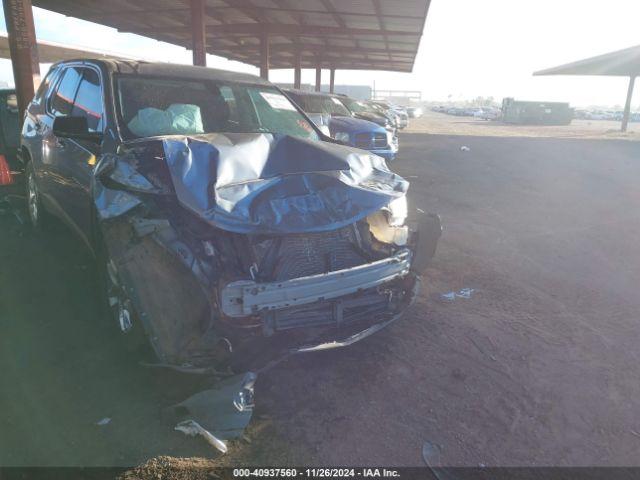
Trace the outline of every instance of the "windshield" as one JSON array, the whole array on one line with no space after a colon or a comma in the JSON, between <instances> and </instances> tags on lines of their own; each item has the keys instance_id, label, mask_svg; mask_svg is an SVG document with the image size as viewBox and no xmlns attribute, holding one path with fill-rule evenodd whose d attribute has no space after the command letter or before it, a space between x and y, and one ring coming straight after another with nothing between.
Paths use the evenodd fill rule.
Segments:
<instances>
[{"instance_id":1,"label":"windshield","mask_svg":"<svg viewBox=\"0 0 640 480\"><path fill-rule=\"evenodd\" d=\"M337 97L321 95L305 95L295 94L296 99L305 112L310 113L337 116L351 116L350 112Z\"/></svg>"},{"instance_id":2,"label":"windshield","mask_svg":"<svg viewBox=\"0 0 640 480\"><path fill-rule=\"evenodd\" d=\"M352 112L357 113L364 113L368 112L372 113L376 113L370 106L361 101L354 100L347 97L341 99L342 103Z\"/></svg>"},{"instance_id":3,"label":"windshield","mask_svg":"<svg viewBox=\"0 0 640 480\"><path fill-rule=\"evenodd\" d=\"M206 133L273 133L290 135L315 140L319 139L315 130L288 99L275 88L270 86L200 80L171 79L123 75L116 79L120 126L124 139L131 139L173 134L190 135Z\"/></svg>"}]
</instances>

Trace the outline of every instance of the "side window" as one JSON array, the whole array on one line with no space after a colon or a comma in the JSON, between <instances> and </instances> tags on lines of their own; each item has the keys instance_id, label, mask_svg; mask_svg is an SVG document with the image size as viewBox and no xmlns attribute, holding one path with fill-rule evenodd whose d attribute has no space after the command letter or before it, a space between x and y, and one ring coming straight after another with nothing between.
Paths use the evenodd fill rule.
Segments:
<instances>
[{"instance_id":1,"label":"side window","mask_svg":"<svg viewBox=\"0 0 640 480\"><path fill-rule=\"evenodd\" d=\"M72 116L83 116L87 118L87 122L90 132L102 131L103 127L103 109L102 92L99 75L95 70L88 68L82 69L83 75L76 93L73 107L71 113Z\"/></svg>"},{"instance_id":2,"label":"side window","mask_svg":"<svg viewBox=\"0 0 640 480\"><path fill-rule=\"evenodd\" d=\"M67 116L71 114L75 95L82 75L82 70L77 67L71 67L66 69L62 73L62 77L59 82L56 90L54 91L50 101L50 111L56 116Z\"/></svg>"},{"instance_id":3,"label":"side window","mask_svg":"<svg viewBox=\"0 0 640 480\"><path fill-rule=\"evenodd\" d=\"M34 97L34 104L40 104L42 100L50 89L51 85L54 81L57 76L59 70L58 68L50 69L39 86L37 91Z\"/></svg>"}]
</instances>

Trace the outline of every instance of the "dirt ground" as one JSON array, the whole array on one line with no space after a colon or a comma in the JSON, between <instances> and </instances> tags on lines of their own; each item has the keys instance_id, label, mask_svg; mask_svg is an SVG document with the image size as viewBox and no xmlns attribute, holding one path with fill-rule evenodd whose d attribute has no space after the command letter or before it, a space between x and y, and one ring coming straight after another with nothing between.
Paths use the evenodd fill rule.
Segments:
<instances>
[{"instance_id":1,"label":"dirt ground","mask_svg":"<svg viewBox=\"0 0 640 480\"><path fill-rule=\"evenodd\" d=\"M562 126L545 126L504 124L498 121L489 121L468 117L459 117L427 110L421 118L411 120L405 132L413 132L437 134L508 137L581 138L640 140L640 122L628 123L628 131L624 133L620 132L621 123L617 121L593 120L573 120L570 125Z\"/></svg>"},{"instance_id":2,"label":"dirt ground","mask_svg":"<svg viewBox=\"0 0 640 480\"><path fill-rule=\"evenodd\" d=\"M258 378L256 389L257 408L245 440L234 442L228 455L214 461L219 465L423 465L421 450L425 440L440 445L443 465L639 465L640 446L640 377L638 365L640 259L637 240L640 234L640 143L631 141L440 135L407 132L401 135L401 154L392 167L411 181L410 206L440 213L445 230L433 263L424 273L424 291L405 317L386 330L349 348L291 358ZM201 439L185 437L163 419L163 408L202 388L208 382L138 367L135 355L127 351L114 327L96 322L94 269L79 243L62 227L46 238L32 234L10 215L0 217L0 465L136 465L158 455L212 458L216 455ZM441 294L466 288L475 289L469 298L443 299ZM112 420L105 426L96 425L104 416Z\"/></svg>"}]
</instances>

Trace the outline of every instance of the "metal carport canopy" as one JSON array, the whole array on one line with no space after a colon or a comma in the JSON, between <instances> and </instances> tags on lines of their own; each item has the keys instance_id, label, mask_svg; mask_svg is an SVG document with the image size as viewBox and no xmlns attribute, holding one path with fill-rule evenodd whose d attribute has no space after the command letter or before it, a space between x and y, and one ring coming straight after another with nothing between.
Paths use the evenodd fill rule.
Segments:
<instances>
[{"instance_id":1,"label":"metal carport canopy","mask_svg":"<svg viewBox=\"0 0 640 480\"><path fill-rule=\"evenodd\" d=\"M611 76L622 76L630 78L622 123L622 131L626 131L629 117L635 79L640 73L640 45L577 61L563 65L535 72L533 76L552 75L588 75Z\"/></svg>"},{"instance_id":2,"label":"metal carport canopy","mask_svg":"<svg viewBox=\"0 0 640 480\"><path fill-rule=\"evenodd\" d=\"M49 41L39 40L37 43L39 63L52 63L63 60L68 60L83 57L103 57L129 59L134 59L134 57L111 52L85 48ZM8 35L4 32L0 32L0 58L7 59L11 59Z\"/></svg>"},{"instance_id":3,"label":"metal carport canopy","mask_svg":"<svg viewBox=\"0 0 640 480\"><path fill-rule=\"evenodd\" d=\"M113 27L123 32L130 32L196 50L195 45L200 23L203 27L206 52L266 69L271 68L316 68L381 70L411 72L413 66L431 0L166 0L85 0L81 1L61 0L33 0L33 5L66 15Z\"/></svg>"}]
</instances>

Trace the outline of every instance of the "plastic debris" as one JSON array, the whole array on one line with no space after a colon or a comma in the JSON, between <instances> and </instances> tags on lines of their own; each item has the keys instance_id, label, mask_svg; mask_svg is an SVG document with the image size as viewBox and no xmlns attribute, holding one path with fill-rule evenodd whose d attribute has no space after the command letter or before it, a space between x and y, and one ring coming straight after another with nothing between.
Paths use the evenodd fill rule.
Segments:
<instances>
[{"instance_id":1,"label":"plastic debris","mask_svg":"<svg viewBox=\"0 0 640 480\"><path fill-rule=\"evenodd\" d=\"M197 393L186 400L169 408L167 413L171 414L175 420L184 419L176 425L175 429L191 436L200 435L204 437L207 442L223 453L227 453L227 446L225 440L241 438L252 416L254 405L254 386L257 376L254 372L246 372L226 379L216 384L214 388Z\"/></svg>"},{"instance_id":2,"label":"plastic debris","mask_svg":"<svg viewBox=\"0 0 640 480\"><path fill-rule=\"evenodd\" d=\"M427 441L423 442L422 454L423 460L433 475L438 480L454 480L455 477L448 472L446 470L441 464L441 447L433 442Z\"/></svg>"},{"instance_id":3,"label":"plastic debris","mask_svg":"<svg viewBox=\"0 0 640 480\"><path fill-rule=\"evenodd\" d=\"M461 145L460 150L464 152L469 152L471 149L467 146L462 146Z\"/></svg>"},{"instance_id":4,"label":"plastic debris","mask_svg":"<svg viewBox=\"0 0 640 480\"><path fill-rule=\"evenodd\" d=\"M100 426L104 426L109 424L111 422L111 418L107 417L106 417L104 418L103 418L97 422L96 421L96 425Z\"/></svg>"},{"instance_id":5,"label":"plastic debris","mask_svg":"<svg viewBox=\"0 0 640 480\"><path fill-rule=\"evenodd\" d=\"M445 294L441 294L441 298L445 300L452 301L454 301L456 296L455 292L452 291Z\"/></svg>"},{"instance_id":6,"label":"plastic debris","mask_svg":"<svg viewBox=\"0 0 640 480\"><path fill-rule=\"evenodd\" d=\"M422 452L423 459L426 465L430 467L439 466L441 457L441 451L440 446L434 443L429 441L425 441L423 445Z\"/></svg>"},{"instance_id":7,"label":"plastic debris","mask_svg":"<svg viewBox=\"0 0 640 480\"><path fill-rule=\"evenodd\" d=\"M476 290L469 288L463 288L465 289L461 289L456 295L457 297L462 298L469 299L474 292Z\"/></svg>"},{"instance_id":8,"label":"plastic debris","mask_svg":"<svg viewBox=\"0 0 640 480\"><path fill-rule=\"evenodd\" d=\"M476 289L468 288L464 288L456 292L452 291L442 294L441 295L441 299L449 301L455 301L456 298L470 299Z\"/></svg>"},{"instance_id":9,"label":"plastic debris","mask_svg":"<svg viewBox=\"0 0 640 480\"><path fill-rule=\"evenodd\" d=\"M186 420L177 424L174 430L179 431L187 435L192 436L200 435L211 445L222 453L227 453L228 449L226 442L217 438L199 424L193 420Z\"/></svg>"}]
</instances>

